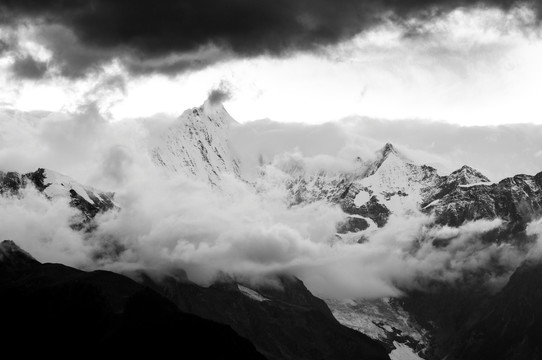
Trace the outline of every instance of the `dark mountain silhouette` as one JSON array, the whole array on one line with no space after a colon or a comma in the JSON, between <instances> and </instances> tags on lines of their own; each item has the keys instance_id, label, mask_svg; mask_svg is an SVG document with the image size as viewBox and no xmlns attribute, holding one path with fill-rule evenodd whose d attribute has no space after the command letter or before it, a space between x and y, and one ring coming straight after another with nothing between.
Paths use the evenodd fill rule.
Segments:
<instances>
[{"instance_id":1,"label":"dark mountain silhouette","mask_svg":"<svg viewBox=\"0 0 542 360\"><path fill-rule=\"evenodd\" d=\"M183 359L265 359L248 340L239 336L228 326L179 311L176 306L152 290L137 283L124 276L106 271L85 272L59 264L42 264L20 249L11 240L0 243L0 306L2 310L2 337L3 351L15 352L21 356L55 356L75 358L91 356L139 356L151 353L153 357L172 356Z\"/></svg>"}]
</instances>

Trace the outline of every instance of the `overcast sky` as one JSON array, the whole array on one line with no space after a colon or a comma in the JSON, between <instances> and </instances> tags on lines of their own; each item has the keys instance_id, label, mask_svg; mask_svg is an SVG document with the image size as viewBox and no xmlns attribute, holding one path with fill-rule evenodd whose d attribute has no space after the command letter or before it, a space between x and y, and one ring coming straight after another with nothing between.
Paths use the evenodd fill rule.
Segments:
<instances>
[{"instance_id":1,"label":"overcast sky","mask_svg":"<svg viewBox=\"0 0 542 360\"><path fill-rule=\"evenodd\" d=\"M254 1L236 0L198 1L192 0L155 2L144 0L130 1L128 9L124 1L93 0L84 2L46 1L0 1L0 107L24 110L70 111L89 101L96 101L102 111L113 120L164 113L178 116L184 109L202 104L210 89L219 86L230 92L224 104L239 122L267 118L282 122L320 123L355 115L384 119L419 119L443 121L465 125L490 125L510 123L541 123L538 106L542 85L542 43L538 2L436 0L396 1L380 0Z\"/></svg>"}]
</instances>

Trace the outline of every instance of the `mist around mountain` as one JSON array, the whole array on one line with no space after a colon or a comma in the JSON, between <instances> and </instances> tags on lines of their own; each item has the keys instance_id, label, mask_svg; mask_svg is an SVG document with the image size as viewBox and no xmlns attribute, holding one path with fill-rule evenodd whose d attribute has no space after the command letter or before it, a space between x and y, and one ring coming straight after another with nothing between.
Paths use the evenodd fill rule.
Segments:
<instances>
[{"instance_id":1,"label":"mist around mountain","mask_svg":"<svg viewBox=\"0 0 542 360\"><path fill-rule=\"evenodd\" d=\"M358 357L404 359L471 358L536 359L539 353L538 313L535 304L536 271L541 251L542 173L492 180L468 164L447 173L412 159L411 152L388 142L375 152L347 145L340 154L305 154L300 148L285 150L284 144L262 141L259 149L251 140L264 138L255 130L252 136L245 135L251 129L235 122L220 103L207 103L186 111L177 119L135 122L133 126L108 124L91 112L80 119L88 134L99 137L86 143L81 155L62 161L94 185L42 167L21 171L5 168L0 174L0 237L10 239L41 262L59 263L85 270L105 270L128 276L171 301L178 310L231 326L235 332L250 340L258 351L269 359L342 359ZM510 351L489 351L498 337ZM525 307L509 308L522 297L528 297ZM53 120L55 126L39 130L61 128L64 120ZM24 168L31 163L25 158L18 164ZM325 143L314 143L314 148L331 146ZM238 144L242 133L248 144ZM46 150L55 155L54 146Z\"/></svg>"}]
</instances>

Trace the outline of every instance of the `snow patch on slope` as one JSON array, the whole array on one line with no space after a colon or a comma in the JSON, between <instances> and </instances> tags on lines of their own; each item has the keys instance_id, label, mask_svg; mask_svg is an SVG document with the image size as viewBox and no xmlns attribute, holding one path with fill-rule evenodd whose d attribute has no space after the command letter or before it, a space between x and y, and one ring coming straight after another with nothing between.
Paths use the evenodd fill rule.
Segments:
<instances>
[{"instance_id":1,"label":"snow patch on slope","mask_svg":"<svg viewBox=\"0 0 542 360\"><path fill-rule=\"evenodd\" d=\"M393 343L396 348L389 354L390 359L393 360L422 360L424 359L419 356L409 347L408 346L394 341L394 343Z\"/></svg>"},{"instance_id":2,"label":"snow patch on slope","mask_svg":"<svg viewBox=\"0 0 542 360\"><path fill-rule=\"evenodd\" d=\"M267 301L269 301L269 299L263 296L257 292L249 288L239 284L237 286L241 293L253 300L260 302Z\"/></svg>"},{"instance_id":3,"label":"snow patch on slope","mask_svg":"<svg viewBox=\"0 0 542 360\"><path fill-rule=\"evenodd\" d=\"M464 188L468 188L476 186L488 186L496 184L493 182L475 182L477 183L467 184L460 184L459 187Z\"/></svg>"},{"instance_id":4,"label":"snow patch on slope","mask_svg":"<svg viewBox=\"0 0 542 360\"><path fill-rule=\"evenodd\" d=\"M48 169L44 169L44 176L43 183L46 187L43 192L50 198L70 198L70 190L74 191L89 203L94 205L95 203L90 197L88 192L91 191L93 195L99 198L98 191L89 187L85 187L69 177Z\"/></svg>"},{"instance_id":5,"label":"snow patch on slope","mask_svg":"<svg viewBox=\"0 0 542 360\"><path fill-rule=\"evenodd\" d=\"M370 194L367 192L362 190L362 191L359 192L354 199L354 204L358 207L363 205L369 201L370 199Z\"/></svg>"},{"instance_id":6,"label":"snow patch on slope","mask_svg":"<svg viewBox=\"0 0 542 360\"><path fill-rule=\"evenodd\" d=\"M392 299L386 298L378 299L350 299L346 300L330 299L325 299L335 318L343 325L365 334L373 339L384 342L391 348L399 349L395 354L398 356L407 356L407 354L413 354L417 356L414 348L423 349L427 346L427 331L417 324L401 306ZM404 357L399 359L405 359L409 360L412 358Z\"/></svg>"}]
</instances>

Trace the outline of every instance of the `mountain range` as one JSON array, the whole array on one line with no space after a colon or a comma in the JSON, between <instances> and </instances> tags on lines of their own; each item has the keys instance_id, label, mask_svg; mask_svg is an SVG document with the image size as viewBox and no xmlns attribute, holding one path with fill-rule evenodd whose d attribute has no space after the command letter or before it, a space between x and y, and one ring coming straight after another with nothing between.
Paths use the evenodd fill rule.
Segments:
<instances>
[{"instance_id":1,"label":"mountain range","mask_svg":"<svg viewBox=\"0 0 542 360\"><path fill-rule=\"evenodd\" d=\"M58 264L42 264L8 240L0 245L0 272L2 305L15 309L9 319L14 341L30 326L32 338L40 339L37 323L56 317L63 320L54 324L57 332L75 345L92 341L117 351L128 338L134 337L151 347L157 346L161 338L174 340L173 333L186 340L183 344L198 348L207 331L220 357L284 359L538 359L542 358L542 313L539 307L542 265L531 259L512 269L477 269L453 283L431 278L424 288L403 288L401 297L372 299L318 299L308 290L300 279L284 274L277 274L273 279L279 286L259 286L224 275L209 287L203 287L191 281L182 269L158 275L151 271L139 270L120 274L98 271L88 273ZM542 216L542 172L532 176L521 174L494 183L475 169L466 165L448 175L440 175L434 167L416 164L388 142L370 160L354 159L355 166L347 171L310 171L294 166L284 168L279 186L285 189L290 207L322 201L339 206L347 215L347 221L338 225L335 241L362 244L387 225L392 217L428 216L432 227L456 229L470 222L499 219L500 224L478 235L483 244L506 244L522 248L537 240L526 231L528 224ZM221 104L207 104L187 110L147 149L153 163L171 177L189 177L219 189L224 178L231 177L255 186L254 179L244 178L240 159L230 141L229 132L237 124ZM21 189L32 187L49 199L64 197L81 213L71 224L74 230L92 232L97 225L93 220L99 212L122 211L112 192L96 190L54 171L41 168L31 173L0 172L0 194L4 197L23 196ZM484 286L488 271L500 271L510 279L497 290ZM451 231L448 237L428 240L434 248L446 250L458 235ZM164 329L158 333L138 332L148 326ZM266 164L261 164L260 180L267 177ZM68 331L74 326L81 331L80 336ZM208 352L215 348L201 345Z\"/></svg>"}]
</instances>

